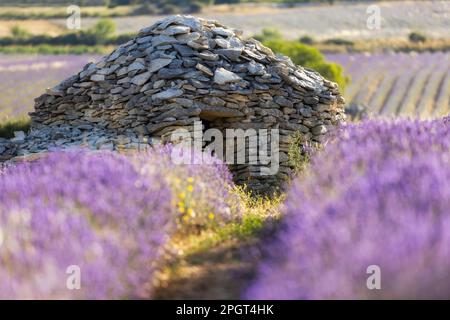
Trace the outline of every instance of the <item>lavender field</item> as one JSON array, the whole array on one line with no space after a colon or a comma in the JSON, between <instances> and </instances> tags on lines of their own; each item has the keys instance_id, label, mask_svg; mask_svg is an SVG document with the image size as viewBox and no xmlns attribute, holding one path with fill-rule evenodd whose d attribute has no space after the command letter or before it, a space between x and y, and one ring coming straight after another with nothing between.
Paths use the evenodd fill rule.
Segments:
<instances>
[{"instance_id":1,"label":"lavender field","mask_svg":"<svg viewBox=\"0 0 450 320\"><path fill-rule=\"evenodd\" d=\"M267 27L277 27L285 37L266 29L262 43L281 43L292 58L277 56L255 39L242 39L239 32L216 22L176 15L150 27L151 22L163 16L142 15L113 17L119 32L148 28L101 59L96 55L0 55L0 299L93 299L255 300L388 299L450 299L450 51L429 52L430 41L447 38L450 1L380 1L383 28L371 31L366 27L367 1L286 5L247 3L235 6L205 7L198 15L221 20L230 26L245 29L248 37ZM113 34L111 22L104 21L87 32L101 17L83 17L84 33L68 35L97 41L105 50L123 38ZM378 45L380 39L407 41L421 52L404 53L397 46L377 48L371 53L354 53L362 48L338 43L345 38ZM412 31L424 32L425 41L407 40ZM368 117L351 118L351 107L368 112ZM49 23L64 27L66 19L48 19ZM320 70L321 74L295 65L292 61ZM20 51L29 44L11 45ZM334 44L316 41L333 38Z\"/></svg>"},{"instance_id":2,"label":"lavender field","mask_svg":"<svg viewBox=\"0 0 450 320\"><path fill-rule=\"evenodd\" d=\"M374 114L380 114L386 116L405 116L418 117L423 119L439 117L447 114L450 110L450 53L442 52L434 53L411 53L365 54L361 53L349 54L327 54L327 59L341 64L352 81L344 93L346 100L349 104L356 104L366 106ZM79 71L85 64L98 58L90 55L56 56L5 56L0 56L0 121L26 116L33 106L33 99L43 93L47 87L52 87L67 77Z\"/></svg>"},{"instance_id":3,"label":"lavender field","mask_svg":"<svg viewBox=\"0 0 450 320\"><path fill-rule=\"evenodd\" d=\"M55 299L87 299L177 298L182 297L274 299L379 299L450 298L449 276L450 206L450 121L449 117L433 121L403 120L390 121L372 120L350 125L331 135L323 150L310 152L311 162L287 190L287 199L281 203L271 200L250 200L234 187L225 166L214 159L207 165L173 165L170 160L171 147L130 155L123 155L107 152L89 153L83 150L53 153L36 161L5 166L0 172L0 298ZM75 265L83 270L83 287L77 291L66 290L67 267ZM367 290L368 265L382 269L382 290ZM282 222L275 233L257 233L263 225L272 225L274 217ZM182 260L176 260L176 269L170 264L174 257Z\"/></svg>"},{"instance_id":4,"label":"lavender field","mask_svg":"<svg viewBox=\"0 0 450 320\"><path fill-rule=\"evenodd\" d=\"M161 269L167 255L175 250L168 245L173 235L191 232L194 225L197 230L239 219L239 212L235 205L236 199L231 192L232 185L229 173L223 164L213 161L208 165L174 165L170 160L171 148L162 147L148 152L135 155L121 155L108 152L92 153L82 150L52 153L35 162L25 162L0 169L0 299L94 299L151 298L156 271ZM84 275L79 290L68 290L66 269L75 267Z\"/></svg>"},{"instance_id":5,"label":"lavender field","mask_svg":"<svg viewBox=\"0 0 450 320\"><path fill-rule=\"evenodd\" d=\"M303 3L293 7L279 7L261 4L249 3L233 7L229 11L214 7L206 9L198 15L207 19L216 19L228 25L245 31L245 35L249 36L260 33L263 28L277 28L287 39L297 39L301 36L308 35L320 40L336 37L343 37L347 39L368 39L405 38L412 30L425 30L428 35L435 38L448 37L448 17L450 10L450 2L440 0L422 0L420 1L386 1L378 3L383 16L382 28L378 30L371 30L366 27L367 12L368 2L359 3L355 1L341 2L335 2L332 6ZM118 17L114 19L120 32L132 32L165 17L166 16L136 16L134 17ZM94 24L99 18L85 18L82 28L88 28ZM57 27L64 26L65 21L61 19L50 20Z\"/></svg>"},{"instance_id":6,"label":"lavender field","mask_svg":"<svg viewBox=\"0 0 450 320\"><path fill-rule=\"evenodd\" d=\"M88 62L94 59L94 57L85 55L77 56L76 55L58 56L45 55L41 56L22 56L0 55L0 121L11 119L24 117L33 107L33 100L44 92L46 88L54 86L71 75L77 72Z\"/></svg>"},{"instance_id":7,"label":"lavender field","mask_svg":"<svg viewBox=\"0 0 450 320\"><path fill-rule=\"evenodd\" d=\"M276 240L268 239L265 250L267 256L260 265L258 278L248 290L245 297L252 299L428 299L432 298L449 299L450 287L448 280L450 271L450 118L424 122L399 120L390 122L370 121L342 128L340 133L322 151L313 156L311 166L303 177L298 177L290 190L284 209L285 219ZM380 290L367 290L368 266L376 266L382 273Z\"/></svg>"},{"instance_id":8,"label":"lavender field","mask_svg":"<svg viewBox=\"0 0 450 320\"><path fill-rule=\"evenodd\" d=\"M328 54L327 58L342 65L347 74L351 76L351 83L345 91L345 97L348 103L366 106L374 114L380 114L384 116L407 116L418 117L423 119L444 116L450 112L450 53L438 52L434 53L419 53L365 54L361 53L351 54Z\"/></svg>"}]
</instances>

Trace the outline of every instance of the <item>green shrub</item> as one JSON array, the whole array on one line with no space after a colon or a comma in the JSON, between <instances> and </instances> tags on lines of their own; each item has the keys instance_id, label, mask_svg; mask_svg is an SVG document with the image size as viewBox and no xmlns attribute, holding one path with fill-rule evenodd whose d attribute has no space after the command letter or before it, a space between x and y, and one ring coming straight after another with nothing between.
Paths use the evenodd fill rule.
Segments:
<instances>
[{"instance_id":1,"label":"green shrub","mask_svg":"<svg viewBox=\"0 0 450 320\"><path fill-rule=\"evenodd\" d=\"M22 119L9 120L0 124L0 137L9 139L14 137L14 132L17 131L21 131L28 132L30 128L30 119L28 118L20 118Z\"/></svg>"},{"instance_id":2,"label":"green shrub","mask_svg":"<svg viewBox=\"0 0 450 320\"><path fill-rule=\"evenodd\" d=\"M25 29L17 25L15 25L10 28L10 32L13 38L19 39L23 39L28 37L30 36L29 32Z\"/></svg>"},{"instance_id":3,"label":"green shrub","mask_svg":"<svg viewBox=\"0 0 450 320\"><path fill-rule=\"evenodd\" d=\"M134 33L126 33L113 37L109 39L108 40L107 44L117 45L125 43L134 38L137 35Z\"/></svg>"},{"instance_id":4,"label":"green shrub","mask_svg":"<svg viewBox=\"0 0 450 320\"><path fill-rule=\"evenodd\" d=\"M310 161L310 155L303 149L304 140L301 132L298 131L291 137L291 141L289 146L288 155L289 164L293 169L294 175L298 175L302 173L307 167Z\"/></svg>"},{"instance_id":5,"label":"green shrub","mask_svg":"<svg viewBox=\"0 0 450 320\"><path fill-rule=\"evenodd\" d=\"M310 45L315 43L314 39L311 37L307 35L300 37L299 42L305 44Z\"/></svg>"},{"instance_id":6,"label":"green shrub","mask_svg":"<svg viewBox=\"0 0 450 320\"><path fill-rule=\"evenodd\" d=\"M424 42L426 41L426 36L418 32L411 32L408 37L410 41L415 43Z\"/></svg>"},{"instance_id":7,"label":"green shrub","mask_svg":"<svg viewBox=\"0 0 450 320\"><path fill-rule=\"evenodd\" d=\"M340 45L351 46L355 45L353 44L355 43L349 40L337 38L333 38L331 39L325 40L324 43L325 44Z\"/></svg>"},{"instance_id":8,"label":"green shrub","mask_svg":"<svg viewBox=\"0 0 450 320\"><path fill-rule=\"evenodd\" d=\"M281 53L290 57L296 64L304 66L308 66L310 64L316 64L324 61L324 57L319 50L310 46L306 45L300 43L295 41L279 40L269 40L262 43L267 46L277 53Z\"/></svg>"},{"instance_id":9,"label":"green shrub","mask_svg":"<svg viewBox=\"0 0 450 320\"><path fill-rule=\"evenodd\" d=\"M337 83L342 91L344 91L346 86L350 83L350 77L344 75L344 70L342 66L336 63L323 61L323 62L315 64L310 64L306 66L320 73L324 78L328 79Z\"/></svg>"},{"instance_id":10,"label":"green shrub","mask_svg":"<svg viewBox=\"0 0 450 320\"><path fill-rule=\"evenodd\" d=\"M264 28L262 31L262 33L258 35L254 35L253 38L261 42L271 41L276 40L282 40L283 38L281 33L279 30L271 28Z\"/></svg>"},{"instance_id":11,"label":"green shrub","mask_svg":"<svg viewBox=\"0 0 450 320\"><path fill-rule=\"evenodd\" d=\"M157 14L158 12L158 10L156 6L150 3L144 3L134 10L133 13L135 15L150 15Z\"/></svg>"},{"instance_id":12,"label":"green shrub","mask_svg":"<svg viewBox=\"0 0 450 320\"><path fill-rule=\"evenodd\" d=\"M191 13L197 13L201 11L203 7L203 4L199 2L193 2L193 3L189 5L188 10Z\"/></svg>"},{"instance_id":13,"label":"green shrub","mask_svg":"<svg viewBox=\"0 0 450 320\"><path fill-rule=\"evenodd\" d=\"M315 70L327 79L337 83L340 87L343 91L350 80L349 77L344 76L342 66L335 63L327 62L319 50L313 47L295 41L277 40L263 41L263 44L271 48L274 52L283 54L290 57L295 64Z\"/></svg>"},{"instance_id":14,"label":"green shrub","mask_svg":"<svg viewBox=\"0 0 450 320\"><path fill-rule=\"evenodd\" d=\"M161 13L164 14L176 14L181 12L180 8L179 7L175 5L170 3L165 3L161 8Z\"/></svg>"},{"instance_id":15,"label":"green shrub","mask_svg":"<svg viewBox=\"0 0 450 320\"><path fill-rule=\"evenodd\" d=\"M114 22L110 19L108 19L104 18L99 21L83 35L87 37L92 37L94 44L102 44L106 42L111 37L112 37L116 30L116 26Z\"/></svg>"}]
</instances>

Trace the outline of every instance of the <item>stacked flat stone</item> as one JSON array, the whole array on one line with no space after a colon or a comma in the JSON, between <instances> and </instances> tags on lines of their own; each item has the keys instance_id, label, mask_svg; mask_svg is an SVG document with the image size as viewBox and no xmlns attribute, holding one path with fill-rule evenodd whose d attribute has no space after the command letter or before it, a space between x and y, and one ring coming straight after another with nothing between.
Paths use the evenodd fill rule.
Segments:
<instances>
[{"instance_id":1,"label":"stacked flat stone","mask_svg":"<svg viewBox=\"0 0 450 320\"><path fill-rule=\"evenodd\" d=\"M168 135L176 129L185 128L192 131L193 122L202 120L205 127L223 130L229 128L280 129L280 173L277 177L259 176L258 166L238 165L232 167L237 183L246 182L254 189L262 189L289 175L290 168L287 155L291 138L296 132L300 132L303 142L315 141L320 142L327 131L344 120L343 103L337 84L326 80L316 72L297 66L286 56L276 56L270 49L253 39L242 39L242 32L231 29L215 21L177 15L165 19L140 31L136 38L122 45L96 63L88 63L82 71L64 81L35 100L35 111L30 114L32 121L32 135L43 131L41 139L25 137L21 145L15 146L19 153L36 152L48 145L74 145L90 137L88 145L99 148L106 144L108 149L115 149L123 145L118 137L129 143L147 143ZM10 150L11 144L3 143L4 148Z\"/></svg>"}]
</instances>

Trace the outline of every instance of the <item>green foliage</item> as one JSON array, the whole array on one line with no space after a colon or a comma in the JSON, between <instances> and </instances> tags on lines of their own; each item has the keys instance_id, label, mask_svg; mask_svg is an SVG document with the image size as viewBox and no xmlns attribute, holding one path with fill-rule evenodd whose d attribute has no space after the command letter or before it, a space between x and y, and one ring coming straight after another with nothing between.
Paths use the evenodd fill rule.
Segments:
<instances>
[{"instance_id":1,"label":"green foliage","mask_svg":"<svg viewBox=\"0 0 450 320\"><path fill-rule=\"evenodd\" d=\"M30 128L30 119L28 118L22 118L24 119L19 119L11 120L1 123L0 124L0 138L5 138L9 139L14 137L14 132L17 131L22 131L27 132Z\"/></svg>"},{"instance_id":2,"label":"green foliage","mask_svg":"<svg viewBox=\"0 0 450 320\"><path fill-rule=\"evenodd\" d=\"M244 187L240 186L235 186L231 192L236 196L238 204L242 211L242 217L228 222L224 225L211 225L210 228L199 234L192 234L184 235L183 240L183 245L186 246L187 253L191 254L210 249L226 241L248 241L259 236L265 231L267 227L275 225L281 217L280 211L280 207L285 198L285 194L278 194L271 197L255 195Z\"/></svg>"},{"instance_id":3,"label":"green foliage","mask_svg":"<svg viewBox=\"0 0 450 320\"><path fill-rule=\"evenodd\" d=\"M10 32L13 37L19 39L24 39L29 37L30 36L29 32L25 29L17 25L15 25L10 28Z\"/></svg>"},{"instance_id":4,"label":"green foliage","mask_svg":"<svg viewBox=\"0 0 450 320\"><path fill-rule=\"evenodd\" d=\"M310 45L315 43L314 39L311 37L306 35L301 37L300 36L299 42L305 44Z\"/></svg>"},{"instance_id":5,"label":"green foliage","mask_svg":"<svg viewBox=\"0 0 450 320\"><path fill-rule=\"evenodd\" d=\"M113 45L121 44L133 38L136 34L126 34L116 35L114 34L116 27L114 22L110 19L101 19L91 28L85 31L71 32L53 37L47 35L23 36L8 37L0 38L0 51L5 52L8 50L8 46L40 46L39 50L43 51L47 50L49 46L78 46L77 50L82 46ZM91 50L82 49L82 53L92 51L99 52L98 48ZM20 30L15 30L16 33L24 33ZM26 51L30 49L22 49Z\"/></svg>"},{"instance_id":6,"label":"green foliage","mask_svg":"<svg viewBox=\"0 0 450 320\"><path fill-rule=\"evenodd\" d=\"M144 3L134 10L133 13L135 15L151 15L156 14L158 13L158 9L154 4L150 3Z\"/></svg>"},{"instance_id":7,"label":"green foliage","mask_svg":"<svg viewBox=\"0 0 450 320\"><path fill-rule=\"evenodd\" d=\"M342 91L346 89L345 88L350 82L350 77L344 75L344 68L340 65L336 63L332 62L321 62L316 64L308 64L308 67L320 73L325 78L338 83L338 84Z\"/></svg>"},{"instance_id":8,"label":"green foliage","mask_svg":"<svg viewBox=\"0 0 450 320\"><path fill-rule=\"evenodd\" d=\"M92 37L94 43L97 44L102 44L106 43L108 39L112 37L116 29L116 26L114 22L110 19L108 19L104 18L99 21L91 28L85 33L83 34L82 32L82 36L89 38Z\"/></svg>"},{"instance_id":9,"label":"green foliage","mask_svg":"<svg viewBox=\"0 0 450 320\"><path fill-rule=\"evenodd\" d=\"M340 45L349 46L353 46L354 44L355 43L349 40L337 38L333 38L324 41L324 44Z\"/></svg>"},{"instance_id":10,"label":"green foliage","mask_svg":"<svg viewBox=\"0 0 450 320\"><path fill-rule=\"evenodd\" d=\"M298 131L292 136L290 145L289 146L288 154L289 164L293 169L295 176L303 172L309 163L310 159L309 154L305 152L302 146L303 139L302 138L302 133Z\"/></svg>"},{"instance_id":11,"label":"green foliage","mask_svg":"<svg viewBox=\"0 0 450 320\"><path fill-rule=\"evenodd\" d=\"M304 67L312 69L318 72L328 80L338 83L338 84L343 91L351 79L344 75L342 66L335 63L327 62L318 49L295 41L291 41L276 39L278 40L272 40L264 41L263 44L271 48L274 52L283 54L290 57L293 62Z\"/></svg>"},{"instance_id":12,"label":"green foliage","mask_svg":"<svg viewBox=\"0 0 450 320\"><path fill-rule=\"evenodd\" d=\"M189 6L188 11L191 13L195 13L200 12L203 7L206 4L204 4L200 2L194 2ZM213 0L210 0L210 1L212 5Z\"/></svg>"},{"instance_id":13,"label":"green foliage","mask_svg":"<svg viewBox=\"0 0 450 320\"><path fill-rule=\"evenodd\" d=\"M253 38L261 42L271 41L276 40L282 40L283 38L281 33L279 30L272 28L264 28L261 34L253 36Z\"/></svg>"},{"instance_id":14,"label":"green foliage","mask_svg":"<svg viewBox=\"0 0 450 320\"><path fill-rule=\"evenodd\" d=\"M309 65L313 64L315 65L324 61L324 56L316 48L300 43L296 41L278 40L269 40L262 43L270 48L275 52L283 54L289 56L296 64L308 67Z\"/></svg>"},{"instance_id":15,"label":"green foliage","mask_svg":"<svg viewBox=\"0 0 450 320\"><path fill-rule=\"evenodd\" d=\"M116 30L116 27L114 22L110 19L102 19L96 23L93 28L89 31L98 36L105 37L111 36Z\"/></svg>"},{"instance_id":16,"label":"green foliage","mask_svg":"<svg viewBox=\"0 0 450 320\"><path fill-rule=\"evenodd\" d=\"M411 32L408 37L409 41L416 43L419 43L426 42L426 36L418 32Z\"/></svg>"}]
</instances>

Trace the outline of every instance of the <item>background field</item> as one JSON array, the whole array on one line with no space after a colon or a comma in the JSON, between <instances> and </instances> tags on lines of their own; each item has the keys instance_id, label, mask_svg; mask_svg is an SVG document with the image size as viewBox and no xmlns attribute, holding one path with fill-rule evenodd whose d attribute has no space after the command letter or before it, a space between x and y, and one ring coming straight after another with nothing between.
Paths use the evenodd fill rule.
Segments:
<instances>
[{"instance_id":1,"label":"background field","mask_svg":"<svg viewBox=\"0 0 450 320\"><path fill-rule=\"evenodd\" d=\"M0 55L0 122L9 119L21 118L27 116L27 113L32 110L34 104L33 99L43 93L47 87L54 86L67 77L78 71L89 61L94 57L84 55L80 56L53 56L49 55L37 56L18 56Z\"/></svg>"},{"instance_id":2,"label":"background field","mask_svg":"<svg viewBox=\"0 0 450 320\"><path fill-rule=\"evenodd\" d=\"M449 102L450 96L450 52L437 52L435 53L381 53L329 54L325 55L328 60L339 63L344 67L345 73L351 77L351 83L345 90L344 95L348 103L367 107L370 112L390 117L398 115L425 118L440 117L450 112ZM4 120L24 117L33 107L33 99L43 93L47 87L54 86L67 77L78 71L88 62L99 58L99 56L87 55L62 55L20 56L0 55L0 121Z\"/></svg>"},{"instance_id":3,"label":"background field","mask_svg":"<svg viewBox=\"0 0 450 320\"><path fill-rule=\"evenodd\" d=\"M274 30L285 40L298 41L300 37L308 36L312 45L322 51L328 60L342 65L344 74L350 77L351 81L343 93L349 105L357 105L367 108L371 113L390 117L398 115L425 118L433 118L447 114L450 110L450 38L448 33L450 17L450 1L387 1L381 2L359 1L350 2L338 1L332 5L325 3L301 3L288 5L278 3L249 3L202 6L196 15L209 19L215 19L227 25L243 30L246 37L256 35L268 28ZM118 43L126 41L141 28L148 26L168 15L136 15L139 5L109 8L100 6L82 6L82 32L77 34L66 28L66 6L43 7L35 6L0 6L0 44L0 52L9 54L0 54L0 121L24 118L33 107L33 99L43 93L46 88L54 85L78 71L89 61L97 59L100 55L108 52ZM380 6L381 27L378 31L367 28L368 7L371 3ZM109 17L114 30L95 35L94 27L104 17ZM418 32L425 37L424 41L409 41L410 32ZM61 40L51 40L59 35ZM33 53L38 55L23 55Z\"/></svg>"},{"instance_id":4,"label":"background field","mask_svg":"<svg viewBox=\"0 0 450 320\"><path fill-rule=\"evenodd\" d=\"M327 5L301 5L291 8L273 8L261 6L255 7L251 5L232 7L228 9L207 8L203 12L195 15L210 19L215 19L227 25L244 30L246 36L258 33L264 28L271 27L280 30L287 39L295 39L306 34L318 39L323 39L337 37L353 39L407 38L408 33L417 29L432 37L448 37L448 33L450 14L450 1L394 1L379 3L381 11L382 21L380 30L369 30L366 26L368 3L337 3L331 6ZM121 17L113 18L117 25L118 32L133 32L140 28L150 25L164 16L136 16L134 17ZM99 18L85 18L82 22L82 27L87 28L94 24ZM65 25L65 19L50 20L58 25Z\"/></svg>"},{"instance_id":5,"label":"background field","mask_svg":"<svg viewBox=\"0 0 450 320\"><path fill-rule=\"evenodd\" d=\"M345 96L348 103L365 106L373 113L388 116L400 115L427 118L440 117L450 112L449 102L450 94L450 53L439 52L433 53L419 53L355 54L328 54L327 58L342 65L353 81L346 89Z\"/></svg>"}]
</instances>

